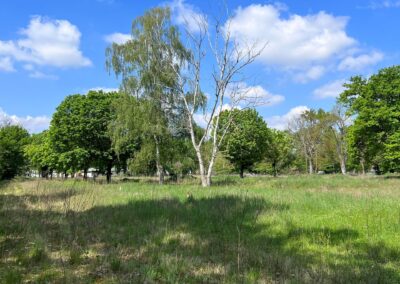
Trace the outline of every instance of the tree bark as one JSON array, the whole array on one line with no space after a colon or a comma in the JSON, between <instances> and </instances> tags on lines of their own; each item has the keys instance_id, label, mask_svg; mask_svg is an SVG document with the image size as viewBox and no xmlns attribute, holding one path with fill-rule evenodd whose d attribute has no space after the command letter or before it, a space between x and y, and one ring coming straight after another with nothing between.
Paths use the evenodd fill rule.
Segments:
<instances>
[{"instance_id":1,"label":"tree bark","mask_svg":"<svg viewBox=\"0 0 400 284\"><path fill-rule=\"evenodd\" d=\"M87 176L88 170L89 169L85 168L84 171L83 179L86 180L87 180Z\"/></svg>"},{"instance_id":2,"label":"tree bark","mask_svg":"<svg viewBox=\"0 0 400 284\"><path fill-rule=\"evenodd\" d=\"M365 175L365 163L364 159L361 159L360 162L362 170L362 174Z\"/></svg>"},{"instance_id":3,"label":"tree bark","mask_svg":"<svg viewBox=\"0 0 400 284\"><path fill-rule=\"evenodd\" d=\"M340 157L340 162L341 172L344 176L345 175L347 174L346 163L345 159L342 157Z\"/></svg>"},{"instance_id":4,"label":"tree bark","mask_svg":"<svg viewBox=\"0 0 400 284\"><path fill-rule=\"evenodd\" d=\"M273 176L276 177L277 177L277 172L276 163L274 162L272 163L273 171Z\"/></svg>"},{"instance_id":5,"label":"tree bark","mask_svg":"<svg viewBox=\"0 0 400 284\"><path fill-rule=\"evenodd\" d=\"M160 161L160 155L159 142L157 137L155 135L154 137L155 141L156 153L156 164L158 179L160 185L164 184L164 170L162 165Z\"/></svg>"},{"instance_id":6,"label":"tree bark","mask_svg":"<svg viewBox=\"0 0 400 284\"><path fill-rule=\"evenodd\" d=\"M314 172L312 159L309 159L309 174L313 174Z\"/></svg>"},{"instance_id":7,"label":"tree bark","mask_svg":"<svg viewBox=\"0 0 400 284\"><path fill-rule=\"evenodd\" d=\"M240 178L244 178L244 167L242 166L240 166Z\"/></svg>"},{"instance_id":8,"label":"tree bark","mask_svg":"<svg viewBox=\"0 0 400 284\"><path fill-rule=\"evenodd\" d=\"M106 176L107 183L111 183L112 169L112 161L109 161L107 165L107 169Z\"/></svg>"}]
</instances>

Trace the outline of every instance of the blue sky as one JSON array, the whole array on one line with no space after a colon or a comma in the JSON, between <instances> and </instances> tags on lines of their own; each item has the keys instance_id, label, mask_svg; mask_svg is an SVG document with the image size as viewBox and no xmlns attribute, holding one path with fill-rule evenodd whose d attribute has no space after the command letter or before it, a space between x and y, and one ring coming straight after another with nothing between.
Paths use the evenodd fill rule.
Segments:
<instances>
[{"instance_id":1,"label":"blue sky","mask_svg":"<svg viewBox=\"0 0 400 284\"><path fill-rule=\"evenodd\" d=\"M271 127L284 128L287 121L306 109L319 107L330 109L341 89L341 84L352 75L360 74L367 76L384 67L400 64L399 40L400 36L400 0L372 1L350 0L322 1L318 0L298 1L256 1L232 0L227 3L233 16L232 27L236 40L250 39L269 43L254 65L247 70L248 80L245 84L253 91L266 96L271 104L257 108ZM148 9L161 5L171 5L174 22L179 25L185 20L200 14L217 15L216 1L183 0L165 1L113 0L72 0L68 1L36 0L3 1L0 13L0 119L7 118L13 122L22 124L32 132L37 132L46 128L57 105L69 94L84 93L93 88L113 89L118 87L119 81L105 70L105 48L113 41L122 42L129 37L132 20Z\"/></svg>"}]
</instances>

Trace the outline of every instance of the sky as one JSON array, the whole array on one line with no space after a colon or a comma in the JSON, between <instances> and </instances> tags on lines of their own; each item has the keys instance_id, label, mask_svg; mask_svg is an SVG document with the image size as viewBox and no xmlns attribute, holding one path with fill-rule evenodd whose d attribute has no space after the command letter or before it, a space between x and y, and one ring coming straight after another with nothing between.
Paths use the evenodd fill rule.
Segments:
<instances>
[{"instance_id":1,"label":"sky","mask_svg":"<svg viewBox=\"0 0 400 284\"><path fill-rule=\"evenodd\" d=\"M247 81L243 82L249 91L265 97L269 104L256 108L272 128L284 129L289 121L309 108L331 109L337 96L343 89L342 84L353 75L369 76L382 68L400 64L399 40L400 36L400 0L347 0L325 1L315 0L293 1L261 1L227 0L227 7L232 16L231 25L232 37L239 43L247 41L266 43L265 47L255 63L246 70ZM77 93L84 94L93 89L114 90L119 87L120 80L105 69L105 49L113 42L122 43L129 39L132 20L141 15L147 10L159 6L171 7L173 23L181 27L185 23L196 33L192 19L199 17L211 19L221 11L216 0L191 0L153 1L127 0L10 0L2 2L0 13L0 120L5 119L25 127L33 134L48 128L52 114L66 96ZM212 94L212 87L205 84L205 91Z\"/></svg>"}]
</instances>

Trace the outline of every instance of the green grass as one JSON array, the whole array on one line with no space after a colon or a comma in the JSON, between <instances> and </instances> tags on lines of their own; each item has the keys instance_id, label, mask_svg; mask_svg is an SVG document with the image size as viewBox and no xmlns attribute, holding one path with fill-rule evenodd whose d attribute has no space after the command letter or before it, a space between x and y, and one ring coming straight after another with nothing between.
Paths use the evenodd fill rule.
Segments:
<instances>
[{"instance_id":1,"label":"green grass","mask_svg":"<svg viewBox=\"0 0 400 284\"><path fill-rule=\"evenodd\" d=\"M235 177L217 177L212 188L203 189L191 181L181 184L168 184L163 187L145 180L107 185L71 181L16 181L0 184L0 283L32 282L37 283L189 283L277 283L400 283L400 178L394 177L291 176L278 178L252 177L241 180Z\"/></svg>"}]
</instances>

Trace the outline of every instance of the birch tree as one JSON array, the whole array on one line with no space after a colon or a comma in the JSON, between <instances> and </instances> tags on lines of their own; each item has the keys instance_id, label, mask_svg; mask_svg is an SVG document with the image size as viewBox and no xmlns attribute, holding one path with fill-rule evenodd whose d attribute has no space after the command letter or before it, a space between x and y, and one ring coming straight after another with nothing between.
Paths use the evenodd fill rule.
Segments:
<instances>
[{"instance_id":1,"label":"birch tree","mask_svg":"<svg viewBox=\"0 0 400 284\"><path fill-rule=\"evenodd\" d=\"M151 140L154 147L154 155L160 185L164 180L165 166L163 160L163 146L167 139L163 139L170 134L171 126L178 119L179 113L175 105L173 92L176 79L175 69L176 61L182 62L182 58L188 55L180 42L178 30L171 23L170 9L166 8L154 8L132 22L132 39L122 44L114 44L107 49L107 58L106 67L110 70L114 71L117 76L122 76L122 83L121 88L125 95L135 97L138 106L129 110L134 110L128 114L120 113L116 115L137 123L132 123L135 131L139 130L149 143Z\"/></svg>"},{"instance_id":2,"label":"birch tree","mask_svg":"<svg viewBox=\"0 0 400 284\"><path fill-rule=\"evenodd\" d=\"M261 97L252 93L245 83L244 69L253 63L261 53L265 46L255 42L250 45L238 41L233 38L230 30L231 18L230 16L223 25L217 18L212 24L204 15L191 20L197 22L197 28L186 28L186 49L190 51L190 57L176 64L174 70L178 80L174 90L180 101L181 109L185 117L187 131L189 132L199 165L199 171L202 187L211 186L212 173L217 155L232 121L234 112L230 112L223 124L219 115L227 106L231 109L239 108L243 109L254 107L259 104L266 103ZM204 122L204 134L197 138L195 133L196 123L195 119L201 109ZM201 86L205 82L212 86L212 93L206 98ZM211 143L211 153L205 156L204 149L206 141ZM212 69L211 74L205 74L205 69ZM210 26L215 28L210 30ZM213 66L209 65L211 61Z\"/></svg>"}]
</instances>

